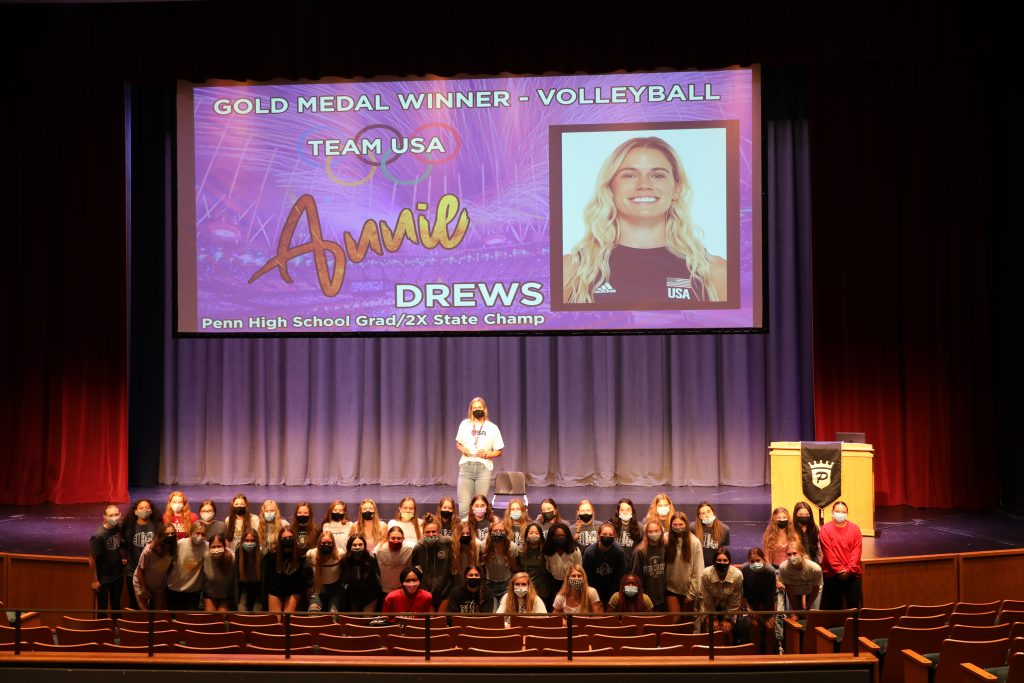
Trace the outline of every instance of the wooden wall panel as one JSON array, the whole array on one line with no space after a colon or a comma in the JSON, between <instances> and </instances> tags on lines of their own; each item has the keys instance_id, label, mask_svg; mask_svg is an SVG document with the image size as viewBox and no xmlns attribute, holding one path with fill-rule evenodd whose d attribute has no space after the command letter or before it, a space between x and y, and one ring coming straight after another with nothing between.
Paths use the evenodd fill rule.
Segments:
<instances>
[{"instance_id":1,"label":"wooden wall panel","mask_svg":"<svg viewBox=\"0 0 1024 683\"><path fill-rule=\"evenodd\" d=\"M1024 550L1008 550L1006 551L990 551L959 554L959 600L967 602L986 602L999 599L1024 599Z\"/></svg>"},{"instance_id":2,"label":"wooden wall panel","mask_svg":"<svg viewBox=\"0 0 1024 683\"><path fill-rule=\"evenodd\" d=\"M9 559L9 555L5 553L0 553L0 602L4 603L5 605L9 603L7 596L7 571Z\"/></svg>"},{"instance_id":3,"label":"wooden wall panel","mask_svg":"<svg viewBox=\"0 0 1024 683\"><path fill-rule=\"evenodd\" d=\"M958 600L958 563L956 554L864 560L862 563L864 607L885 607L906 604L942 604Z\"/></svg>"}]
</instances>

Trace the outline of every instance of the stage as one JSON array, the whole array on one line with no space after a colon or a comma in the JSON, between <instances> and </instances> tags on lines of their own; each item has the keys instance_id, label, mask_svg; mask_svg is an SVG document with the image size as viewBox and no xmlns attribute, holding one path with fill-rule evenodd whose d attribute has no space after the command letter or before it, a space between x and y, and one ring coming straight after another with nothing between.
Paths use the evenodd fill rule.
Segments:
<instances>
[{"instance_id":1,"label":"stage","mask_svg":"<svg viewBox=\"0 0 1024 683\"><path fill-rule=\"evenodd\" d=\"M1024 548L1024 519L1003 511L970 512L897 506L876 508L877 538L864 538L864 559ZM748 548L760 544L771 511L769 487L663 487L616 486L612 487L529 487L530 514L538 514L540 501L549 496L558 502L562 516L574 520L576 503L583 497L592 501L599 519L608 519L620 497L632 498L639 515L644 515L653 497L662 490L693 520L698 502L706 500L714 505L719 518L730 526L735 561L742 561ZM348 504L350 512L362 499L375 499L385 520L393 516L399 500L407 495L417 499L420 514L434 510L440 497L455 494L453 486L369 486L351 487L311 486L181 486L188 496L192 510L198 512L198 502L208 497L217 503L219 519L226 517L231 498L238 493L246 494L255 513L264 499L272 498L278 502L284 515L290 518L298 501L311 502L317 521L322 519L327 503L339 497ZM71 556L86 556L89 538L102 519L103 504L17 506L0 504L0 551L12 553ZM180 487L160 486L131 489L131 499L150 498L156 510L162 510L171 491ZM122 505L122 514L127 513L127 505Z\"/></svg>"}]
</instances>

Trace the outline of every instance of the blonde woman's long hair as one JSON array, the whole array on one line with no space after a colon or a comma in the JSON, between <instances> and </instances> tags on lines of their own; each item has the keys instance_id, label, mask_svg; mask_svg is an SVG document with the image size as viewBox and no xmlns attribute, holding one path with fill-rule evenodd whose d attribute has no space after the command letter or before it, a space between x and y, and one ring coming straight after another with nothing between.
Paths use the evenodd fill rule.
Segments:
<instances>
[{"instance_id":1,"label":"blonde woman's long hair","mask_svg":"<svg viewBox=\"0 0 1024 683\"><path fill-rule=\"evenodd\" d=\"M666 215L666 247L670 253L685 261L694 284L693 290L700 297L702 291L707 300L718 301L718 294L710 278L711 264L709 255L703 244L703 232L691 218L690 206L692 191L681 161L673 148L660 137L634 137L619 145L605 161L598 173L594 195L584 209L585 235L570 251L573 273L563 289L563 298L568 303L594 303L593 291L609 280L610 274L610 257L620 238L617 213L610 185L628 153L637 148L647 148L662 152L670 162L674 178L679 186L679 191Z\"/></svg>"},{"instance_id":2,"label":"blonde woman's long hair","mask_svg":"<svg viewBox=\"0 0 1024 683\"><path fill-rule=\"evenodd\" d=\"M532 610L534 604L536 600L537 594L534 585L527 572L518 572L511 577L508 584L508 588L503 600L506 614L518 614L518 604L520 600L527 610ZM515 581L526 578L529 583L528 593L526 597L521 599L516 596L513 588Z\"/></svg>"}]
</instances>

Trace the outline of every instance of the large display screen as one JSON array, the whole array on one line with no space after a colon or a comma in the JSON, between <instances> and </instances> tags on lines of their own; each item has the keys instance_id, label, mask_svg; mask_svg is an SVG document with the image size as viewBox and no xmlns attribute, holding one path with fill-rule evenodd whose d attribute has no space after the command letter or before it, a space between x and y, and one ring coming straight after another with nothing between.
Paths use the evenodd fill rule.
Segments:
<instances>
[{"instance_id":1,"label":"large display screen","mask_svg":"<svg viewBox=\"0 0 1024 683\"><path fill-rule=\"evenodd\" d=\"M179 84L176 299L176 333L187 335L495 334L758 329L762 327L761 141L758 70L736 68L716 71L426 80Z\"/></svg>"}]
</instances>

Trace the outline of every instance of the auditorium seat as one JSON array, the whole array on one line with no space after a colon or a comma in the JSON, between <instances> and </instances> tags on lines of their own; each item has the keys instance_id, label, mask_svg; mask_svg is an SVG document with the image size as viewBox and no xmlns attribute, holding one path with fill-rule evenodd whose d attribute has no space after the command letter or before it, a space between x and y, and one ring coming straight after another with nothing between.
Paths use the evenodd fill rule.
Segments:
<instances>
[{"instance_id":1,"label":"auditorium seat","mask_svg":"<svg viewBox=\"0 0 1024 683\"><path fill-rule=\"evenodd\" d=\"M940 614L947 616L951 614L954 610L955 604L953 601L948 603L935 605L910 605L907 607L906 616L930 616Z\"/></svg>"},{"instance_id":2,"label":"auditorium seat","mask_svg":"<svg viewBox=\"0 0 1024 683\"><path fill-rule=\"evenodd\" d=\"M949 636L951 639L967 641L984 641L995 640L1003 638L1010 638L1011 625L1007 624L980 626L965 625L961 624L959 625L951 626Z\"/></svg>"},{"instance_id":3,"label":"auditorium seat","mask_svg":"<svg viewBox=\"0 0 1024 683\"><path fill-rule=\"evenodd\" d=\"M524 637L524 647L527 649L566 649L568 640L566 636L554 637L534 635L529 629ZM572 636L572 647L574 651L589 650L591 642L590 636L581 634Z\"/></svg>"},{"instance_id":4,"label":"auditorium seat","mask_svg":"<svg viewBox=\"0 0 1024 683\"><path fill-rule=\"evenodd\" d=\"M664 633L694 633L694 622L684 622L679 624L645 624L640 627L640 634L655 633L659 634Z\"/></svg>"},{"instance_id":5,"label":"auditorium seat","mask_svg":"<svg viewBox=\"0 0 1024 683\"><path fill-rule=\"evenodd\" d=\"M182 622L190 624L224 624L226 614L219 612L191 612L176 616L176 620Z\"/></svg>"},{"instance_id":6,"label":"auditorium seat","mask_svg":"<svg viewBox=\"0 0 1024 683\"><path fill-rule=\"evenodd\" d=\"M58 626L54 630L56 644L63 645L70 645L90 643L112 643L116 642L114 628L100 628L87 630L67 628Z\"/></svg>"},{"instance_id":7,"label":"auditorium seat","mask_svg":"<svg viewBox=\"0 0 1024 683\"><path fill-rule=\"evenodd\" d=\"M424 628L427 617L407 616L397 616L394 623L410 626ZM437 627L442 628L448 627L447 618L444 616L439 615L429 617L429 620L431 628Z\"/></svg>"},{"instance_id":8,"label":"auditorium seat","mask_svg":"<svg viewBox=\"0 0 1024 683\"><path fill-rule=\"evenodd\" d=\"M242 654L246 652L246 645L229 645L209 647L185 645L178 643L171 646L170 651L175 653L188 654L210 655L215 654Z\"/></svg>"},{"instance_id":9,"label":"auditorium seat","mask_svg":"<svg viewBox=\"0 0 1024 683\"><path fill-rule=\"evenodd\" d=\"M49 627L43 626L35 626L27 627L23 626L20 630L20 643L27 643L40 642L53 644L54 642L52 631ZM0 648L7 650L13 649L16 629L14 627L0 626Z\"/></svg>"},{"instance_id":10,"label":"auditorium seat","mask_svg":"<svg viewBox=\"0 0 1024 683\"><path fill-rule=\"evenodd\" d=\"M475 649L502 652L518 652L523 650L523 638L518 634L514 634L499 636L481 636L462 633L456 637L456 645L464 650Z\"/></svg>"},{"instance_id":11,"label":"auditorium seat","mask_svg":"<svg viewBox=\"0 0 1024 683\"><path fill-rule=\"evenodd\" d=\"M563 625L551 626L536 626L530 625L525 628L522 633L545 637L566 637L569 631L568 627ZM583 629L574 623L571 629L572 635L579 635L583 633Z\"/></svg>"},{"instance_id":12,"label":"auditorium seat","mask_svg":"<svg viewBox=\"0 0 1024 683\"><path fill-rule=\"evenodd\" d=\"M582 657L592 657L615 656L614 652L611 648L607 648L595 650L585 650L579 651L574 648L573 653L573 658ZM543 656L552 656L565 659L569 656L567 650L558 648L544 648L540 651Z\"/></svg>"},{"instance_id":13,"label":"auditorium seat","mask_svg":"<svg viewBox=\"0 0 1024 683\"><path fill-rule=\"evenodd\" d=\"M993 612L998 612L1001 608L1003 600L993 600L995 601L977 603L973 602L957 602L953 611L956 613L970 613Z\"/></svg>"},{"instance_id":14,"label":"auditorium seat","mask_svg":"<svg viewBox=\"0 0 1024 683\"><path fill-rule=\"evenodd\" d=\"M854 627L854 617L848 617L843 626L831 629L816 627L812 635L817 641L813 651L820 654L837 652L852 653L854 649L853 644L858 639L854 637L855 629L857 638L864 637L872 641L887 638L891 629L896 625L897 620L895 616L883 618L869 619L860 618Z\"/></svg>"},{"instance_id":15,"label":"auditorium seat","mask_svg":"<svg viewBox=\"0 0 1024 683\"><path fill-rule=\"evenodd\" d=\"M1006 666L982 668L971 662L964 662L960 665L964 673L964 681L968 683L972 682L983 683L1024 683L1024 652L1018 652L1010 655Z\"/></svg>"},{"instance_id":16,"label":"auditorium seat","mask_svg":"<svg viewBox=\"0 0 1024 683\"><path fill-rule=\"evenodd\" d=\"M397 648L402 648L414 650L424 650L427 639L423 636L407 636L390 633L384 636L385 646L390 650ZM438 635L431 635L430 640L430 644L431 650L443 650L455 647L455 639L449 634L442 634Z\"/></svg>"},{"instance_id":17,"label":"auditorium seat","mask_svg":"<svg viewBox=\"0 0 1024 683\"><path fill-rule=\"evenodd\" d=\"M846 618L855 614L854 610L833 611L810 610L807 614L805 621L790 616L783 620L784 646L786 654L811 654L816 644L814 637L805 634L813 634L818 626L827 629L842 626Z\"/></svg>"},{"instance_id":18,"label":"auditorium seat","mask_svg":"<svg viewBox=\"0 0 1024 683\"><path fill-rule=\"evenodd\" d=\"M744 643L744 644L728 646L715 646L714 651L715 656L756 655L758 654L757 646L752 643ZM711 649L708 645L694 645L690 651L690 655L695 656L708 657L710 653Z\"/></svg>"},{"instance_id":19,"label":"auditorium seat","mask_svg":"<svg viewBox=\"0 0 1024 683\"><path fill-rule=\"evenodd\" d=\"M130 616L126 615L118 620L118 628L124 628L136 631L147 631L150 627L150 621L143 614L134 614ZM173 627L169 619L155 615L151 626L155 630L169 630Z\"/></svg>"},{"instance_id":20,"label":"auditorium seat","mask_svg":"<svg viewBox=\"0 0 1024 683\"><path fill-rule=\"evenodd\" d=\"M389 649L389 654L399 656L421 657L422 658L426 656L425 650L419 649L400 647L394 647ZM463 651L457 647L452 647L436 650L432 648L430 655L432 657L442 657L463 656Z\"/></svg>"},{"instance_id":21,"label":"auditorium seat","mask_svg":"<svg viewBox=\"0 0 1024 683\"><path fill-rule=\"evenodd\" d=\"M318 647L347 651L372 650L385 647L382 635L376 634L352 636L345 636L323 633L316 639Z\"/></svg>"},{"instance_id":22,"label":"auditorium seat","mask_svg":"<svg viewBox=\"0 0 1024 683\"><path fill-rule=\"evenodd\" d=\"M186 646L200 648L210 648L234 646L244 646L247 642L247 634L243 631L228 631L216 633L186 629L179 632L182 641Z\"/></svg>"},{"instance_id":23,"label":"auditorium seat","mask_svg":"<svg viewBox=\"0 0 1024 683\"><path fill-rule=\"evenodd\" d=\"M305 625L292 623L289 628L293 634L300 633L307 633L312 636L315 643L321 635L335 635L340 636L344 635L344 630L342 625L334 623L323 625Z\"/></svg>"},{"instance_id":24,"label":"auditorium seat","mask_svg":"<svg viewBox=\"0 0 1024 683\"><path fill-rule=\"evenodd\" d=\"M939 626L947 626L948 616L941 613L929 616L906 616L900 617L897 621L896 626L907 628L933 628Z\"/></svg>"},{"instance_id":25,"label":"auditorium seat","mask_svg":"<svg viewBox=\"0 0 1024 683\"><path fill-rule=\"evenodd\" d=\"M56 653L77 652L101 652L101 645L95 642L71 644L65 644L41 643L37 642L26 645L26 649L30 649L34 652L52 652Z\"/></svg>"},{"instance_id":26,"label":"auditorium seat","mask_svg":"<svg viewBox=\"0 0 1024 683\"><path fill-rule=\"evenodd\" d=\"M269 623L260 624L238 623L232 620L228 622L231 630L241 631L250 634L257 631L262 633L282 635L286 632L284 626L276 621Z\"/></svg>"},{"instance_id":27,"label":"auditorium seat","mask_svg":"<svg viewBox=\"0 0 1024 683\"><path fill-rule=\"evenodd\" d=\"M511 626L521 626L529 628L552 627L562 625L562 617L558 615L510 615L510 622Z\"/></svg>"},{"instance_id":28,"label":"auditorium seat","mask_svg":"<svg viewBox=\"0 0 1024 683\"><path fill-rule=\"evenodd\" d=\"M572 620L573 624L583 627L590 625L600 626L605 627L616 626L620 625L619 615L615 614L603 614L599 615L572 615Z\"/></svg>"},{"instance_id":29,"label":"auditorium seat","mask_svg":"<svg viewBox=\"0 0 1024 683\"><path fill-rule=\"evenodd\" d=\"M100 618L96 619L88 618L78 618L65 615L62 615L62 626L67 629L88 630L108 628L112 630L115 626L113 619L109 618Z\"/></svg>"},{"instance_id":30,"label":"auditorium seat","mask_svg":"<svg viewBox=\"0 0 1024 683\"><path fill-rule=\"evenodd\" d=\"M193 622L177 620L171 621L171 626L181 632L187 630L211 633L225 633L228 627L223 619L216 622Z\"/></svg>"},{"instance_id":31,"label":"auditorium seat","mask_svg":"<svg viewBox=\"0 0 1024 683\"><path fill-rule=\"evenodd\" d=\"M860 610L860 619L875 619L891 617L899 618L906 614L908 605L900 605L900 606L885 608L869 608L865 607Z\"/></svg>"},{"instance_id":32,"label":"auditorium seat","mask_svg":"<svg viewBox=\"0 0 1024 683\"><path fill-rule=\"evenodd\" d=\"M896 626L891 630L886 646L880 646L865 638L861 638L862 645L879 656L881 669L879 683L900 683L903 679L903 656L901 652L906 649L911 649L920 652L936 652L947 635L949 630L947 626L942 625L930 628L918 629Z\"/></svg>"},{"instance_id":33,"label":"auditorium seat","mask_svg":"<svg viewBox=\"0 0 1024 683\"><path fill-rule=\"evenodd\" d=\"M337 617L337 623L344 625L349 624L362 626L366 626L381 618L378 616L370 616L362 617L338 614Z\"/></svg>"},{"instance_id":34,"label":"auditorium seat","mask_svg":"<svg viewBox=\"0 0 1024 683\"><path fill-rule=\"evenodd\" d=\"M319 654L333 656L354 656L358 657L373 656L381 656L389 654L387 648L382 647L376 648L352 650L339 649L328 647L320 646L318 650Z\"/></svg>"},{"instance_id":35,"label":"auditorium seat","mask_svg":"<svg viewBox=\"0 0 1024 683\"><path fill-rule=\"evenodd\" d=\"M470 635L476 635L492 637L495 636L507 635L513 633L517 634L521 636L525 633L526 629L522 627L513 627L505 628L504 626L495 628L483 628L472 626L463 626L460 632ZM504 621L503 616L500 620Z\"/></svg>"},{"instance_id":36,"label":"auditorium seat","mask_svg":"<svg viewBox=\"0 0 1024 683\"><path fill-rule=\"evenodd\" d=\"M277 624L279 623L278 618L272 614L264 614L256 613L252 614L246 613L235 613L228 617L229 623L242 627L263 626Z\"/></svg>"},{"instance_id":37,"label":"auditorium seat","mask_svg":"<svg viewBox=\"0 0 1024 683\"><path fill-rule=\"evenodd\" d=\"M683 646L686 650L688 655L690 649L695 645L704 644L708 644L710 636L706 633L684 633L664 632L659 635L659 644L661 648L677 646ZM714 643L716 646L725 644L724 635L723 631L718 630L713 633Z\"/></svg>"},{"instance_id":38,"label":"auditorium seat","mask_svg":"<svg viewBox=\"0 0 1024 683\"><path fill-rule=\"evenodd\" d=\"M985 626L995 625L997 612L994 610L986 612L954 612L949 616L948 623L951 627L958 625Z\"/></svg>"},{"instance_id":39,"label":"auditorium seat","mask_svg":"<svg viewBox=\"0 0 1024 683\"><path fill-rule=\"evenodd\" d=\"M486 614L475 615L467 614L454 614L449 618L453 626L495 629L504 629L504 617L500 615Z\"/></svg>"},{"instance_id":40,"label":"auditorium seat","mask_svg":"<svg viewBox=\"0 0 1024 683\"><path fill-rule=\"evenodd\" d=\"M671 615L667 615L650 613L644 614L622 614L620 622L624 625L630 624L639 625L653 624L666 625L671 625L675 623L675 617Z\"/></svg>"},{"instance_id":41,"label":"auditorium seat","mask_svg":"<svg viewBox=\"0 0 1024 683\"><path fill-rule=\"evenodd\" d=\"M445 634L455 637L462 632L462 628L457 626L453 627L432 627L430 631L431 636ZM426 629L420 626L405 625L402 634L412 636L424 636L426 633Z\"/></svg>"},{"instance_id":42,"label":"auditorium seat","mask_svg":"<svg viewBox=\"0 0 1024 683\"><path fill-rule=\"evenodd\" d=\"M691 647L683 645L673 645L675 646L657 647L643 647L623 646L617 655L624 657L651 656L659 657L680 656L689 656L691 653Z\"/></svg>"},{"instance_id":43,"label":"auditorium seat","mask_svg":"<svg viewBox=\"0 0 1024 683\"><path fill-rule=\"evenodd\" d=\"M136 631L124 628L120 628L118 632L119 637L118 641L118 645L142 647L148 646L150 639L150 633L147 631ZM152 641L154 645L158 644L171 645L180 642L181 636L177 630L159 630L152 633Z\"/></svg>"},{"instance_id":44,"label":"auditorium seat","mask_svg":"<svg viewBox=\"0 0 1024 683\"><path fill-rule=\"evenodd\" d=\"M99 643L100 652L114 652L125 653L148 654L149 648L144 645L128 645L109 643ZM171 646L168 644L154 644L152 649L154 653L169 652Z\"/></svg>"},{"instance_id":45,"label":"auditorium seat","mask_svg":"<svg viewBox=\"0 0 1024 683\"><path fill-rule=\"evenodd\" d=\"M519 650L515 651L487 650L473 647L473 648L463 649L463 656L493 657L512 656L520 657L521 656L539 656L543 653L535 649Z\"/></svg>"},{"instance_id":46,"label":"auditorium seat","mask_svg":"<svg viewBox=\"0 0 1024 683\"><path fill-rule=\"evenodd\" d=\"M582 628L582 632L588 635L593 636L598 634L609 635L617 635L621 636L630 635L638 635L636 625L626 625L612 626L592 624L585 624Z\"/></svg>"},{"instance_id":47,"label":"auditorium seat","mask_svg":"<svg viewBox=\"0 0 1024 683\"><path fill-rule=\"evenodd\" d=\"M248 634L248 645L264 648L278 648L283 650L288 641L292 650L313 645L313 638L309 633L291 634L290 638L283 634L271 633L267 633L260 631L253 631Z\"/></svg>"},{"instance_id":48,"label":"auditorium seat","mask_svg":"<svg viewBox=\"0 0 1024 683\"><path fill-rule=\"evenodd\" d=\"M262 647L249 644L245 647L245 654L281 655L284 655L286 652L284 647ZM299 647L293 647L288 650L289 655L311 655L317 653L311 644Z\"/></svg>"},{"instance_id":49,"label":"auditorium seat","mask_svg":"<svg viewBox=\"0 0 1024 683\"><path fill-rule=\"evenodd\" d=\"M316 615L291 615L290 622L292 626L320 626L335 625L334 614L318 614Z\"/></svg>"},{"instance_id":50,"label":"auditorium seat","mask_svg":"<svg viewBox=\"0 0 1024 683\"><path fill-rule=\"evenodd\" d=\"M991 641L965 641L946 639L941 643L937 659L933 656L927 657L913 649L902 649L904 674L903 678L905 683L960 683L962 676L961 663L970 662L980 668L997 667L1006 663L1009 641L1005 638Z\"/></svg>"},{"instance_id":51,"label":"auditorium seat","mask_svg":"<svg viewBox=\"0 0 1024 683\"><path fill-rule=\"evenodd\" d=\"M623 647L642 648L658 648L658 634L653 633L642 635L616 635L602 634L592 635L590 639L590 646L596 649L611 648L618 654Z\"/></svg>"},{"instance_id":52,"label":"auditorium seat","mask_svg":"<svg viewBox=\"0 0 1024 683\"><path fill-rule=\"evenodd\" d=\"M388 634L402 634L402 626L397 624L393 624L386 626L369 626L345 623L341 627L346 636L371 635L375 634L383 637Z\"/></svg>"},{"instance_id":53,"label":"auditorium seat","mask_svg":"<svg viewBox=\"0 0 1024 683\"><path fill-rule=\"evenodd\" d=\"M998 619L998 623L1011 623L1009 624L1024 622L1024 610L1004 610L999 613Z\"/></svg>"}]
</instances>

